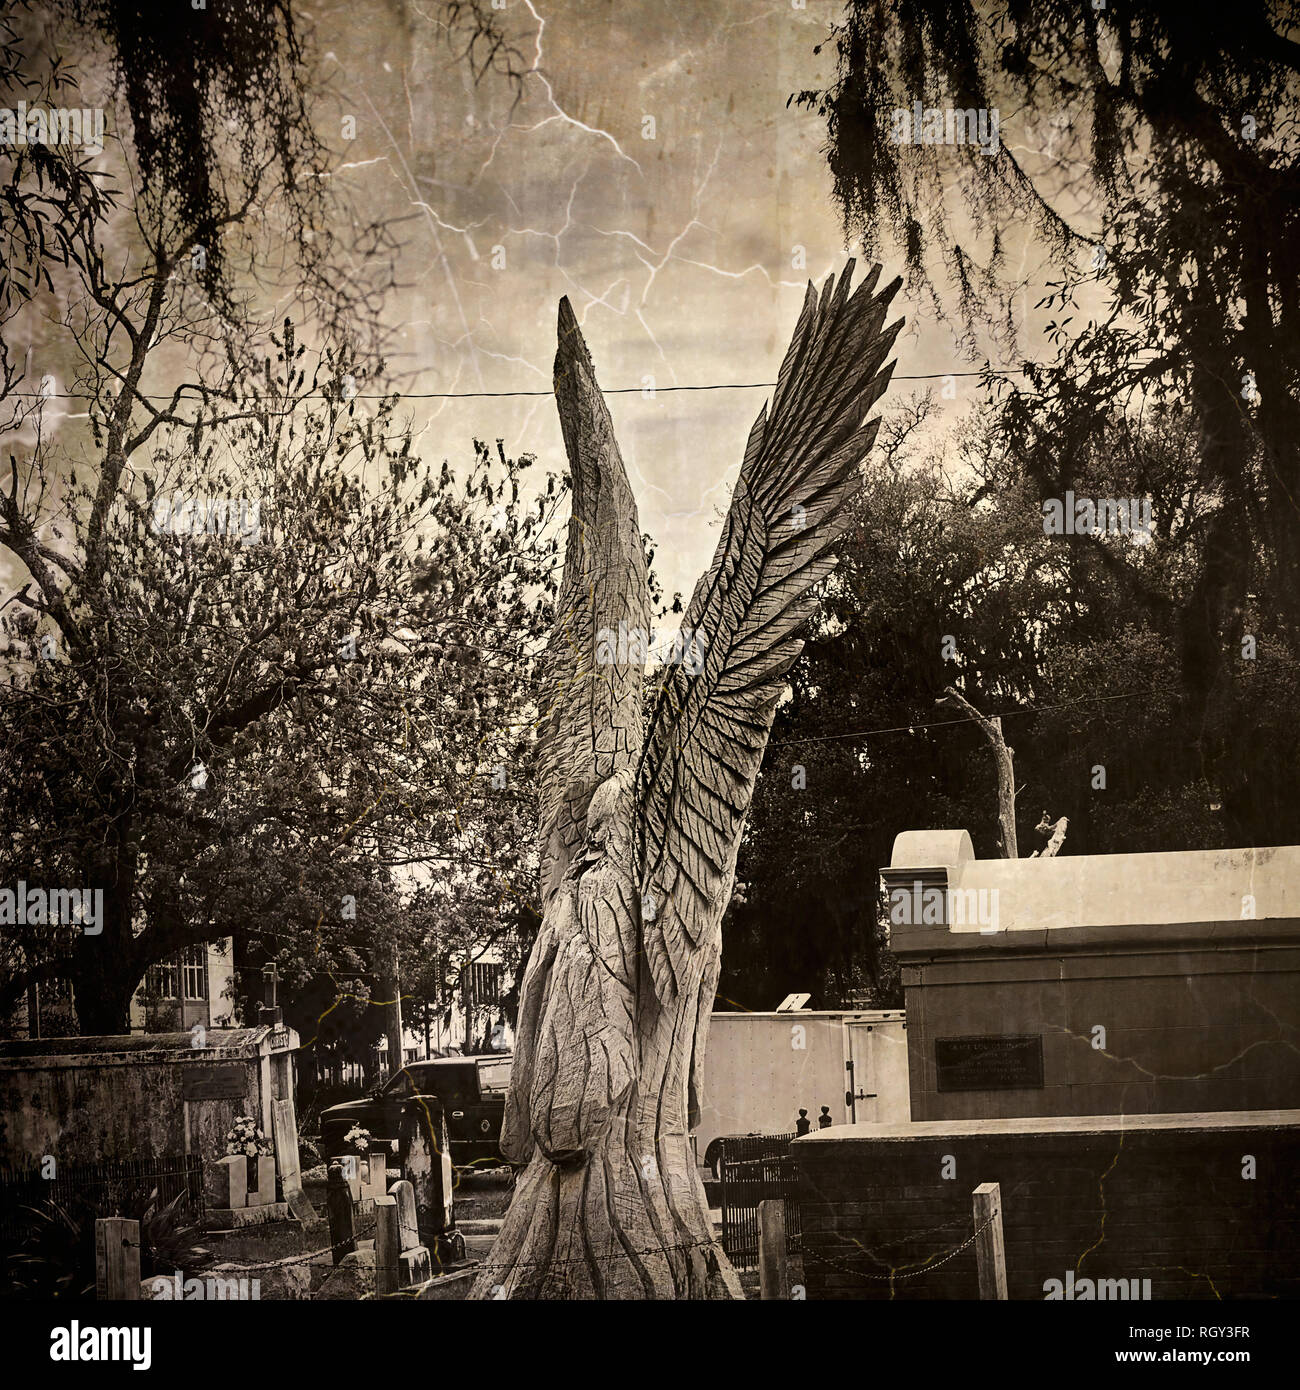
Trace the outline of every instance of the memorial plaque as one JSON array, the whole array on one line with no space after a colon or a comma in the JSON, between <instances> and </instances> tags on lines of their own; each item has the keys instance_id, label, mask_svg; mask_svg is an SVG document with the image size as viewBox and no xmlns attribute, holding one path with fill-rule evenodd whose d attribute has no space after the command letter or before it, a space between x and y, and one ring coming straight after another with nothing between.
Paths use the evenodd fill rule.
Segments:
<instances>
[{"instance_id":1,"label":"memorial plaque","mask_svg":"<svg viewBox=\"0 0 1300 1390\"><path fill-rule=\"evenodd\" d=\"M182 1096L184 1100L205 1100L241 1098L247 1094L248 1080L246 1067L241 1064L206 1064L186 1067L182 1074Z\"/></svg>"},{"instance_id":2,"label":"memorial plaque","mask_svg":"<svg viewBox=\"0 0 1300 1390\"><path fill-rule=\"evenodd\" d=\"M981 1036L935 1039L936 1086L939 1092L1042 1088L1044 1084L1043 1073L1042 1040L1040 1035L989 1035Z\"/></svg>"}]
</instances>

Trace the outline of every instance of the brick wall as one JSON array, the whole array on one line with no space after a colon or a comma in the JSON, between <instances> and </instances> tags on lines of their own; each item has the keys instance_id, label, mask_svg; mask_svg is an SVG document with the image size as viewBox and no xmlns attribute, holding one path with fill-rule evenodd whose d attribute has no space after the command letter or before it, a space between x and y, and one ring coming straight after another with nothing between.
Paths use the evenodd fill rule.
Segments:
<instances>
[{"instance_id":1,"label":"brick wall","mask_svg":"<svg viewBox=\"0 0 1300 1390\"><path fill-rule=\"evenodd\" d=\"M944 1134L936 1123L889 1131L883 1126L853 1126L795 1142L808 1298L978 1298L974 1246L939 1265L938 1261L973 1233L971 1191L984 1181L1001 1183L1009 1297L1013 1299L1044 1299L1044 1281L1074 1270L1076 1279L1151 1279L1151 1298L1300 1298L1300 1111L1258 1116L1189 1116L1061 1121L1068 1129L1025 1131L1026 1121L957 1122ZM1243 1179L1243 1155L1254 1155L1257 1177ZM942 1178L945 1155L955 1160L955 1178ZM935 1267L915 1277L889 1279L925 1264Z\"/></svg>"}]
</instances>

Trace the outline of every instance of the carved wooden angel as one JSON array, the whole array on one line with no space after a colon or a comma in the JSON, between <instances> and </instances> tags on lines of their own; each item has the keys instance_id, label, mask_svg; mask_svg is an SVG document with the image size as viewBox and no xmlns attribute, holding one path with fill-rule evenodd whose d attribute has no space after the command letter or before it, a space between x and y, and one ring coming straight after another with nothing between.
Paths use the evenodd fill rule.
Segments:
<instances>
[{"instance_id":1,"label":"carved wooden angel","mask_svg":"<svg viewBox=\"0 0 1300 1390\"><path fill-rule=\"evenodd\" d=\"M879 267L851 294L852 262L817 295L811 284L771 402L755 420L718 548L685 613L680 651L693 657L666 665L648 723L643 718L644 656L639 644L618 639L650 628L646 570L636 507L587 347L567 299L560 303L555 388L572 478L572 510L556 629L548 652L551 706L541 732L541 928L523 980L502 1150L521 1168L509 1213L473 1294L485 1298L669 1298L739 1296L739 1285L713 1236L687 1133L698 1117L698 1083L720 964L721 921L731 893L740 837L786 672L801 650L800 628L810 614L879 422L863 423L893 372L884 362L902 323L884 324L898 282L875 294Z\"/></svg>"}]
</instances>

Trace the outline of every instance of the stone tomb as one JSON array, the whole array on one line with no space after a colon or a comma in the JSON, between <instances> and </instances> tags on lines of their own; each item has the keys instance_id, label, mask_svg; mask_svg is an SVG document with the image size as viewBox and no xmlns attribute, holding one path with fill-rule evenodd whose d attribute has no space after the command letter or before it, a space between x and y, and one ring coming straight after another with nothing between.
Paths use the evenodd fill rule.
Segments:
<instances>
[{"instance_id":1,"label":"stone tomb","mask_svg":"<svg viewBox=\"0 0 1300 1390\"><path fill-rule=\"evenodd\" d=\"M911 1112L913 1121L1278 1109L1296 1104L1300 1083L1300 846L1177 853L1069 856L1032 859L976 859L965 830L900 833L884 878L890 902L890 948L900 961L905 995Z\"/></svg>"},{"instance_id":2,"label":"stone tomb","mask_svg":"<svg viewBox=\"0 0 1300 1390\"><path fill-rule=\"evenodd\" d=\"M1300 1196L1294 1180L1300 1160L1300 1111L935 1121L838 1126L795 1140L790 1149L798 1175L805 1277L808 1299L975 1299L979 1297L971 1193L984 1182L1000 1186L1008 1294L1014 1300L1300 1298Z\"/></svg>"},{"instance_id":3,"label":"stone tomb","mask_svg":"<svg viewBox=\"0 0 1300 1390\"><path fill-rule=\"evenodd\" d=\"M102 1162L168 1160L195 1153L203 1160L207 1225L218 1229L289 1218L291 1201L301 1197L294 1104L294 1056L299 1040L292 1028L270 1023L254 1028L211 1028L179 1033L9 1040L0 1043L0 1103L9 1122L0 1128L0 1161L19 1168L55 1154L61 1174ZM255 1183L249 1183L244 1159L226 1159L225 1136L239 1114L250 1114L272 1141L274 1154L258 1162ZM285 1199L276 1201L277 1176Z\"/></svg>"}]
</instances>

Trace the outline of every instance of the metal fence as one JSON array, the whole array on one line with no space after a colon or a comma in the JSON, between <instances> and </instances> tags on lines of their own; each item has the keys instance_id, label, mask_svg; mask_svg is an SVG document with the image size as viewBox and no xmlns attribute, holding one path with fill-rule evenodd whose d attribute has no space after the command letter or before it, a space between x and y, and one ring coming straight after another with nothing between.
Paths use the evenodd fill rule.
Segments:
<instances>
[{"instance_id":1,"label":"metal fence","mask_svg":"<svg viewBox=\"0 0 1300 1390\"><path fill-rule=\"evenodd\" d=\"M801 1233L796 1174L789 1147L794 1135L756 1135L722 1139L719 1169L721 1180L722 1241L724 1250L734 1267L752 1269L758 1266L758 1205L764 1200L779 1199L784 1201L787 1249L792 1252L801 1248Z\"/></svg>"},{"instance_id":2,"label":"metal fence","mask_svg":"<svg viewBox=\"0 0 1300 1390\"><path fill-rule=\"evenodd\" d=\"M188 1196L184 1204L193 1220L203 1217L203 1177L201 1157L191 1154L69 1165L58 1164L53 1178L43 1176L41 1159L22 1165L0 1165L0 1240L10 1242L22 1235L32 1219L29 1210L52 1200L72 1213L92 1212L97 1218L118 1215L139 1218L154 1192L157 1206L164 1207L183 1193Z\"/></svg>"}]
</instances>

